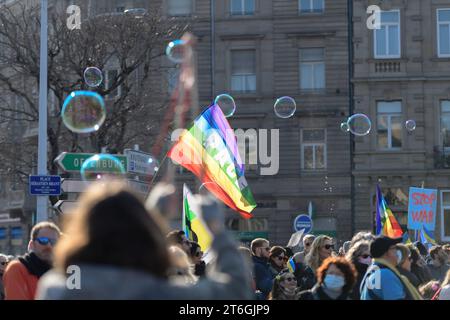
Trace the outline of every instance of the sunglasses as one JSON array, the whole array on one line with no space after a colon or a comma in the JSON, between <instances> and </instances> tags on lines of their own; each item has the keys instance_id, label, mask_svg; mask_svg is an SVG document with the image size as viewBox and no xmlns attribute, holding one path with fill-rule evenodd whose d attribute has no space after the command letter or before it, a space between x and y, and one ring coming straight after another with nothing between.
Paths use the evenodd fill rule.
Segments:
<instances>
[{"instance_id":1,"label":"sunglasses","mask_svg":"<svg viewBox=\"0 0 450 320\"><path fill-rule=\"evenodd\" d=\"M370 257L371 259L371 255L367 254L364 254L360 256L365 259L366 259Z\"/></svg>"},{"instance_id":2,"label":"sunglasses","mask_svg":"<svg viewBox=\"0 0 450 320\"><path fill-rule=\"evenodd\" d=\"M201 257L203 254L203 252L201 251L197 251L199 252L196 252L195 256L197 257Z\"/></svg>"},{"instance_id":3,"label":"sunglasses","mask_svg":"<svg viewBox=\"0 0 450 320\"><path fill-rule=\"evenodd\" d=\"M305 246L308 247L312 244L310 243L305 243Z\"/></svg>"},{"instance_id":4,"label":"sunglasses","mask_svg":"<svg viewBox=\"0 0 450 320\"><path fill-rule=\"evenodd\" d=\"M52 246L54 246L55 245L57 241L56 239L52 239L45 237L40 237L35 239L39 244L44 246L50 244Z\"/></svg>"},{"instance_id":5,"label":"sunglasses","mask_svg":"<svg viewBox=\"0 0 450 320\"><path fill-rule=\"evenodd\" d=\"M326 244L328 245L324 245L323 248L327 249L325 250L334 249L334 245L332 245Z\"/></svg>"},{"instance_id":6,"label":"sunglasses","mask_svg":"<svg viewBox=\"0 0 450 320\"><path fill-rule=\"evenodd\" d=\"M298 280L294 277L286 277L288 278L284 278L283 281L291 282L294 281L296 282Z\"/></svg>"},{"instance_id":7,"label":"sunglasses","mask_svg":"<svg viewBox=\"0 0 450 320\"><path fill-rule=\"evenodd\" d=\"M7 265L7 262L6 261L2 261L1 263L0 261L0 265L5 266L3 265Z\"/></svg>"},{"instance_id":8,"label":"sunglasses","mask_svg":"<svg viewBox=\"0 0 450 320\"><path fill-rule=\"evenodd\" d=\"M279 256L275 257L280 261L281 261L285 260L286 257Z\"/></svg>"}]
</instances>

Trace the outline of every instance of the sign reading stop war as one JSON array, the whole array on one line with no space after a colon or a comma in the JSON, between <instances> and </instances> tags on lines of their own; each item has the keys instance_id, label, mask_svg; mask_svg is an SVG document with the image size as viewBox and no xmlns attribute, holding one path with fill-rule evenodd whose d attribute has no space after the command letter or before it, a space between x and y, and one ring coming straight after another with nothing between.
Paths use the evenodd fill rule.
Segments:
<instances>
[{"instance_id":1,"label":"sign reading stop war","mask_svg":"<svg viewBox=\"0 0 450 320\"><path fill-rule=\"evenodd\" d=\"M421 230L423 226L430 231L435 231L436 217L437 195L437 190L433 189L424 189L420 188L410 187L409 192L408 220L408 229L413 230Z\"/></svg>"}]
</instances>

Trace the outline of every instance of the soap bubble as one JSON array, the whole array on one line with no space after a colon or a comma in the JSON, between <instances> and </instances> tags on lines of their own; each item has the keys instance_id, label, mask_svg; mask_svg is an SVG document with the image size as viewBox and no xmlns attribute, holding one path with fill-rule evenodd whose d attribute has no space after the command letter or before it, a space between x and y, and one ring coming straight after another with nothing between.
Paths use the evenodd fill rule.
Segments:
<instances>
[{"instance_id":1,"label":"soap bubble","mask_svg":"<svg viewBox=\"0 0 450 320\"><path fill-rule=\"evenodd\" d=\"M98 68L96 67L89 67L85 69L84 74L84 79L86 84L91 87L98 87L102 83L103 79L102 71Z\"/></svg>"},{"instance_id":2,"label":"soap bubble","mask_svg":"<svg viewBox=\"0 0 450 320\"><path fill-rule=\"evenodd\" d=\"M289 118L293 116L296 110L296 103L294 99L288 96L284 96L277 99L274 105L274 111L276 115L280 118Z\"/></svg>"},{"instance_id":3,"label":"soap bubble","mask_svg":"<svg viewBox=\"0 0 450 320\"><path fill-rule=\"evenodd\" d=\"M354 114L349 118L347 122L349 129L349 131L353 134L357 136L363 136L368 135L371 129L371 122L369 118L364 114Z\"/></svg>"},{"instance_id":4,"label":"soap bubble","mask_svg":"<svg viewBox=\"0 0 450 320\"><path fill-rule=\"evenodd\" d=\"M348 125L347 122L342 122L340 126L341 131L345 132L349 132L350 130Z\"/></svg>"},{"instance_id":5,"label":"soap bubble","mask_svg":"<svg viewBox=\"0 0 450 320\"><path fill-rule=\"evenodd\" d=\"M230 95L226 94L220 94L222 95L218 95L215 99L215 104L217 104L220 108L225 116L226 117L230 117L235 113L236 107L234 99Z\"/></svg>"},{"instance_id":6,"label":"soap bubble","mask_svg":"<svg viewBox=\"0 0 450 320\"><path fill-rule=\"evenodd\" d=\"M97 131L106 119L106 112L104 100L99 94L89 91L74 91L65 100L62 108L61 115L63 122L68 129L76 133L87 133Z\"/></svg>"},{"instance_id":7,"label":"soap bubble","mask_svg":"<svg viewBox=\"0 0 450 320\"><path fill-rule=\"evenodd\" d=\"M123 178L126 174L125 164L121 162L118 158L110 154L97 154L89 158L84 161L82 167L81 165L80 173L82 180L87 181L93 180L114 179Z\"/></svg>"},{"instance_id":8,"label":"soap bubble","mask_svg":"<svg viewBox=\"0 0 450 320\"><path fill-rule=\"evenodd\" d=\"M166 50L166 54L169 59L173 62L177 64L182 63L185 57L186 43L184 40L174 40L167 45Z\"/></svg>"},{"instance_id":9,"label":"soap bubble","mask_svg":"<svg viewBox=\"0 0 450 320\"><path fill-rule=\"evenodd\" d=\"M416 122L413 120L408 120L405 122L405 126L408 132L411 132L415 130L416 128Z\"/></svg>"}]
</instances>

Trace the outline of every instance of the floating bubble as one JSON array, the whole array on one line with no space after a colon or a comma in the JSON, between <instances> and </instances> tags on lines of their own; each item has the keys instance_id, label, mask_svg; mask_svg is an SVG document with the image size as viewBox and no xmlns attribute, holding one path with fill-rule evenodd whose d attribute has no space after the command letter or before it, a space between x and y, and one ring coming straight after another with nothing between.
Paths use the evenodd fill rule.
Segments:
<instances>
[{"instance_id":1,"label":"floating bubble","mask_svg":"<svg viewBox=\"0 0 450 320\"><path fill-rule=\"evenodd\" d=\"M413 120L408 120L405 122L405 126L407 130L407 131L411 132L415 130L416 128L416 122Z\"/></svg>"},{"instance_id":2,"label":"floating bubble","mask_svg":"<svg viewBox=\"0 0 450 320\"><path fill-rule=\"evenodd\" d=\"M178 64L183 62L185 55L186 45L185 47L186 42L183 40L176 40L171 42L170 42L166 48L166 54L169 59L173 62Z\"/></svg>"},{"instance_id":3,"label":"floating bubble","mask_svg":"<svg viewBox=\"0 0 450 320\"><path fill-rule=\"evenodd\" d=\"M347 122L342 122L340 126L341 130L341 131L345 132L349 132L350 130L348 125Z\"/></svg>"},{"instance_id":4,"label":"floating bubble","mask_svg":"<svg viewBox=\"0 0 450 320\"><path fill-rule=\"evenodd\" d=\"M106 119L106 113L105 104L103 98L97 93L89 91L73 91L65 100L62 109L61 114L63 122L68 129L77 133L88 133L97 131Z\"/></svg>"},{"instance_id":5,"label":"floating bubble","mask_svg":"<svg viewBox=\"0 0 450 320\"><path fill-rule=\"evenodd\" d=\"M218 105L222 111L225 116L226 117L230 117L235 113L236 107L234 99L230 95L226 94L221 94L216 97L214 103Z\"/></svg>"},{"instance_id":6,"label":"floating bubble","mask_svg":"<svg viewBox=\"0 0 450 320\"><path fill-rule=\"evenodd\" d=\"M289 118L293 116L296 110L296 103L294 99L292 98L287 96L283 96L283 97L277 99L274 105L274 111L276 115L280 118L285 118L283 119Z\"/></svg>"},{"instance_id":7,"label":"floating bubble","mask_svg":"<svg viewBox=\"0 0 450 320\"><path fill-rule=\"evenodd\" d=\"M363 136L368 135L371 129L371 122L369 118L364 114L354 114L349 118L347 122L349 129L349 131L353 134L357 136Z\"/></svg>"},{"instance_id":8,"label":"floating bubble","mask_svg":"<svg viewBox=\"0 0 450 320\"><path fill-rule=\"evenodd\" d=\"M125 165L116 157L112 155L108 154L97 154L85 160L80 170L80 173L82 180L87 181L93 180L114 179L120 179L124 177L126 173Z\"/></svg>"},{"instance_id":9,"label":"floating bubble","mask_svg":"<svg viewBox=\"0 0 450 320\"><path fill-rule=\"evenodd\" d=\"M99 68L95 67L89 67L85 69L84 74L84 79L86 84L91 87L98 87L103 81L103 76L102 72Z\"/></svg>"}]
</instances>

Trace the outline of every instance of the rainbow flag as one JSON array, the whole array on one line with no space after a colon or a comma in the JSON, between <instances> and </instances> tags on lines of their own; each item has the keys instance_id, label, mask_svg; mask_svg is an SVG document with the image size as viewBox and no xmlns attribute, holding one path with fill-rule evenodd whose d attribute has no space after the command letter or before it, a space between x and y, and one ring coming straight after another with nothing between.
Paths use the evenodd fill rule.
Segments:
<instances>
[{"instance_id":1,"label":"rainbow flag","mask_svg":"<svg viewBox=\"0 0 450 320\"><path fill-rule=\"evenodd\" d=\"M421 230L419 230L419 238L421 243L426 244L433 245L437 245L437 243L434 239L434 235L423 226Z\"/></svg>"},{"instance_id":2,"label":"rainbow flag","mask_svg":"<svg viewBox=\"0 0 450 320\"><path fill-rule=\"evenodd\" d=\"M288 260L287 267L291 273L294 273L296 268L295 266L295 262L293 257L292 257Z\"/></svg>"},{"instance_id":3,"label":"rainbow flag","mask_svg":"<svg viewBox=\"0 0 450 320\"><path fill-rule=\"evenodd\" d=\"M186 236L189 240L197 242L200 246L202 250L206 255L211 246L212 241L213 237L206 225L206 224L201 218L196 207L195 203L192 198L193 196L191 192L185 183L183 186L183 206L182 227L184 232Z\"/></svg>"},{"instance_id":4,"label":"rainbow flag","mask_svg":"<svg viewBox=\"0 0 450 320\"><path fill-rule=\"evenodd\" d=\"M376 234L379 235L381 234L392 238L403 237L403 232L399 224L389 208L388 207L380 188L377 184L376 201L377 199L376 208Z\"/></svg>"},{"instance_id":5,"label":"rainbow flag","mask_svg":"<svg viewBox=\"0 0 450 320\"><path fill-rule=\"evenodd\" d=\"M251 211L257 206L244 175L244 166L239 155L236 137L220 108L214 104L204 111L194 122L192 126L181 134L178 141L168 152L168 157L196 175L210 192L232 209L240 213L243 218L252 218Z\"/></svg>"}]
</instances>

